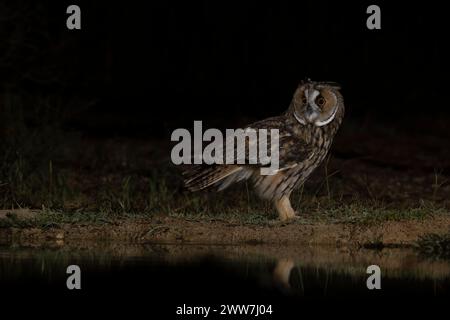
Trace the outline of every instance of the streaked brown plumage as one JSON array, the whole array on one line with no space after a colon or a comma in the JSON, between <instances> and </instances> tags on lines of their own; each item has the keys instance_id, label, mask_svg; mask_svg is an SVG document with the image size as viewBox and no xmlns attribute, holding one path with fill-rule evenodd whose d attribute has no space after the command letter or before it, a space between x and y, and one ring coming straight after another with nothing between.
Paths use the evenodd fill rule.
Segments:
<instances>
[{"instance_id":1,"label":"streaked brown plumage","mask_svg":"<svg viewBox=\"0 0 450 320\"><path fill-rule=\"evenodd\" d=\"M323 82L314 82L309 80L301 83L295 92L288 110L280 116L270 118L251 124L247 128L260 129L279 129L279 169L275 175L260 175L260 165L243 164L223 165L193 165L186 173L185 185L193 192L214 186L221 190L236 182L251 179L257 192L262 198L273 201L281 220L287 220L295 217L289 198L293 190L304 183L313 171L319 166L326 156L330 148L333 139L344 117L344 105L343 98L339 91L339 86L333 83Z\"/></svg>"}]
</instances>

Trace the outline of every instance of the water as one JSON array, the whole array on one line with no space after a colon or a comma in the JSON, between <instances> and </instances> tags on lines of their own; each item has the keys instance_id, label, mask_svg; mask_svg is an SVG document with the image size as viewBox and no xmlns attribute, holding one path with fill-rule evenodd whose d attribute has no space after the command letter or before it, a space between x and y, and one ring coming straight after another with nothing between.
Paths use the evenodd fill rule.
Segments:
<instances>
[{"instance_id":1,"label":"water","mask_svg":"<svg viewBox=\"0 0 450 320\"><path fill-rule=\"evenodd\" d=\"M132 313L144 310L149 314L162 314L166 318L176 317L175 310L180 306L210 306L217 309L223 304L258 304L271 305L277 315L302 312L308 309L333 312L323 306L334 305L378 303L403 305L408 308L421 306L410 301L445 303L450 295L450 262L424 258L411 249L355 250L326 247L235 246L179 245L128 245L109 243L89 243L81 245L61 245L34 247L25 247L6 245L0 247L0 285L3 303L26 300L28 305L42 306L50 302L70 308L76 307L116 308L120 306ZM368 290L366 286L366 267L374 263L382 269L381 290ZM66 289L66 267L74 264L80 266L82 289L78 291Z\"/></svg>"}]
</instances>

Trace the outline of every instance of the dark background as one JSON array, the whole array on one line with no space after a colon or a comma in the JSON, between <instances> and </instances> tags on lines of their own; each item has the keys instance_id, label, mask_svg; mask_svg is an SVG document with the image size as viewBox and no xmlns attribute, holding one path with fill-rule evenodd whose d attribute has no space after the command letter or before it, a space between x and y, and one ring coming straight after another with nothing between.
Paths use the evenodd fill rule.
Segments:
<instances>
[{"instance_id":1,"label":"dark background","mask_svg":"<svg viewBox=\"0 0 450 320\"><path fill-rule=\"evenodd\" d=\"M346 185L352 186L349 172L359 177L362 173L379 179L381 190L393 183L399 191L388 200L393 202L408 184L400 179L393 182L388 178L404 178L418 189L407 201L418 200L432 193L430 188L437 168L445 174L449 172L447 123L450 115L447 97L447 55L444 51L448 41L447 13L442 3L428 1L417 4L407 1L394 2L305 1L285 2L245 1L36 1L0 2L0 132L1 182L11 176L17 162L13 156L19 149L29 162L20 177L31 177L39 166L48 174L48 160L56 159L51 151L62 142L88 156L81 165L66 160L53 163L76 168L72 183L99 202L104 170L118 175L116 184L121 186L122 176L137 169L114 158L123 144L134 150L133 140L143 139L146 149L152 138L160 139L167 147L172 129L182 127L191 128L194 120L204 120L208 127L230 128L284 112L299 81L305 78L340 82L346 103L345 134L337 137L333 154L342 162L331 162L343 171ZM283 296L272 296L253 283L242 284L241 278L223 276L228 273L220 269L216 278L210 277L213 269L207 260L205 267L195 269L159 267L153 274L133 266L122 272L94 270L90 290L92 304L100 302L105 309L120 305L123 297L140 309L157 304L160 310L169 310L190 296L192 301L199 301L190 288L203 288L206 296L215 291L218 302L244 303L254 295L260 294L253 303L274 299L285 306L285 311L304 312L297 300L288 300ZM7 292L14 291L21 303L23 291L37 299L37 307L20 310L50 309L45 303L50 301L43 287L66 306L75 308L69 295L78 293L54 290L61 282L39 284L41 277L6 284ZM14 195L2 202L2 206L10 208L17 203L23 207L43 208L40 192L49 184L44 175L28 193L37 196L37 200L18 193L14 184L0 184L0 193ZM399 303L400 308L423 307L421 303L411 303L406 293L431 296L431 283L395 283L390 285L401 288L376 303ZM66 7L77 3L81 8L82 30L66 29ZM381 30L368 30L366 9L371 3L381 6ZM100 150L101 158L88 148L95 149L108 138L126 138L121 146L114 140L111 149ZM151 167L166 169L159 162L138 166L140 176L148 178ZM310 310L334 313L335 307L324 308L319 298L308 305ZM363 158L371 154L374 168L349 161L344 167L346 159ZM162 147L163 156L150 149L141 160L151 156L166 163L169 153ZM84 137L81 144L73 144L62 132L78 132ZM410 182L422 173L427 178L422 189ZM371 297L361 296L364 300L352 305L370 307ZM349 304L360 292L355 291L343 299ZM449 203L444 188L438 196ZM366 190L356 183L351 192ZM385 137L394 138L401 130L401 139L389 141ZM340 302L341 311L348 313L347 305ZM136 211L142 211L138 201L130 201L137 206ZM342 287L336 286L336 296L340 296ZM2 141L8 141L9 149L2 147ZM373 127L383 130L382 134L373 131ZM31 138L40 135L39 143ZM152 311L148 309L147 317L151 319ZM257 300L266 294L268 300ZM137 289L137 282L146 287ZM167 285L164 275L171 280ZM419 135L425 138L418 143ZM397 147L404 147L396 154Z\"/></svg>"},{"instance_id":2,"label":"dark background","mask_svg":"<svg viewBox=\"0 0 450 320\"><path fill-rule=\"evenodd\" d=\"M178 127L192 127L192 120L205 120L209 126L230 127L281 113L287 108L298 82L306 77L316 80L337 81L342 85L347 107L347 120L368 121L400 127L411 118L425 118L431 128L434 120L441 121L449 115L446 97L447 75L444 70L447 58L443 51L448 37L444 7L439 3L386 2L310 1L281 2L247 1L186 1L182 2L146 1L109 2L105 1L20 1L2 5L0 24L0 94L11 93L30 97L22 106L33 110L33 96L56 96L65 101L61 115L64 128L95 135L135 135L168 137L172 129ZM82 15L82 30L67 30L65 9L71 4L80 4ZM381 30L367 30L366 25L366 9L371 3L381 6ZM39 121L39 114L26 116L28 126Z\"/></svg>"}]
</instances>

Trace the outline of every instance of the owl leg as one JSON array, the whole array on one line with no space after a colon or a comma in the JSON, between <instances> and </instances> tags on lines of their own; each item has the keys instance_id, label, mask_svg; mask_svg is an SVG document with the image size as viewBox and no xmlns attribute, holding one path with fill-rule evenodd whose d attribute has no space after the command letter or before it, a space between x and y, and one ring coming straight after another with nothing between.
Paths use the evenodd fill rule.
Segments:
<instances>
[{"instance_id":1,"label":"owl leg","mask_svg":"<svg viewBox=\"0 0 450 320\"><path fill-rule=\"evenodd\" d=\"M275 200L275 206L278 212L280 220L283 221L290 220L295 218L295 212L292 207L289 198L290 197L285 195L280 198L281 199Z\"/></svg>"}]
</instances>

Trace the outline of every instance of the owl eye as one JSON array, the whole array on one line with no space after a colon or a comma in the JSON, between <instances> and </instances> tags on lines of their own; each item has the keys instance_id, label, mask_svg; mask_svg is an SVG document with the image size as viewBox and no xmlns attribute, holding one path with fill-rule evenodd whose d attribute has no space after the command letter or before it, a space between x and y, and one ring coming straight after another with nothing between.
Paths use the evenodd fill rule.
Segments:
<instances>
[{"instance_id":1,"label":"owl eye","mask_svg":"<svg viewBox=\"0 0 450 320\"><path fill-rule=\"evenodd\" d=\"M306 103L307 105L307 100L306 96L302 96L301 101L303 102L301 103L305 105Z\"/></svg>"},{"instance_id":2,"label":"owl eye","mask_svg":"<svg viewBox=\"0 0 450 320\"><path fill-rule=\"evenodd\" d=\"M317 106L322 107L324 106L326 101L325 100L322 96L318 96L315 101L315 104L316 102Z\"/></svg>"}]
</instances>

